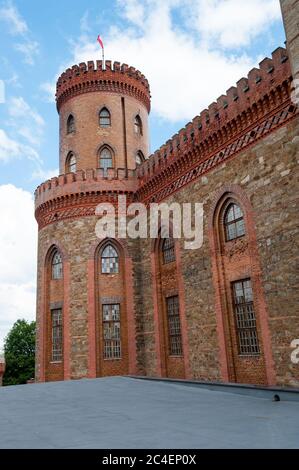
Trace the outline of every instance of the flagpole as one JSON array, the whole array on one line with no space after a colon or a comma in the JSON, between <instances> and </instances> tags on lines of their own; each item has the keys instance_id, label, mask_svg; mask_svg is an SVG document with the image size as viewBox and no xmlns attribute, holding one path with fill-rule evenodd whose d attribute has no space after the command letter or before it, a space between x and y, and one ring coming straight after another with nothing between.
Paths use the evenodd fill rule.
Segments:
<instances>
[{"instance_id":1,"label":"flagpole","mask_svg":"<svg viewBox=\"0 0 299 470\"><path fill-rule=\"evenodd\" d=\"M104 46L102 49L102 59L103 69L105 69L105 61Z\"/></svg>"}]
</instances>

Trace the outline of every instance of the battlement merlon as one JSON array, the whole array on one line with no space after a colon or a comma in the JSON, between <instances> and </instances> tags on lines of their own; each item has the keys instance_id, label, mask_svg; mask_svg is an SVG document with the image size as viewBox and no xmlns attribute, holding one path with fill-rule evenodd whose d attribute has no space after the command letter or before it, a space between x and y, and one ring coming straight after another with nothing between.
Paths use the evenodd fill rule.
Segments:
<instances>
[{"instance_id":1,"label":"battlement merlon","mask_svg":"<svg viewBox=\"0 0 299 470\"><path fill-rule=\"evenodd\" d=\"M62 174L47 181L38 186L35 192L35 209L44 204L58 198L68 197L74 194L90 194L99 192L106 193L113 191L125 194L129 192L133 193L137 190L138 184L135 171L134 170L116 169L107 169L107 174L104 174L104 169L98 169L80 170L74 173Z\"/></svg>"},{"instance_id":2,"label":"battlement merlon","mask_svg":"<svg viewBox=\"0 0 299 470\"><path fill-rule=\"evenodd\" d=\"M240 79L236 85L228 89L225 95L221 96L204 110L176 134L152 154L138 169L139 178L149 177L171 163L172 159L177 158L194 145L208 145L213 148L215 138L232 135L251 124L256 120L289 97L290 93L290 85L292 78L292 72L287 50L280 46L272 54L272 58L267 57L260 62L259 67L251 69L247 76ZM220 133L225 127L225 132Z\"/></svg>"},{"instance_id":3,"label":"battlement merlon","mask_svg":"<svg viewBox=\"0 0 299 470\"><path fill-rule=\"evenodd\" d=\"M143 102L150 113L150 99L151 101L150 89L148 81L142 73L134 68L116 61L112 63L110 60L106 60L104 65L102 59L95 62L93 61L72 66L72 68L68 68L58 79L56 87L56 100L58 113L63 103L74 96L89 92L113 92L130 95Z\"/></svg>"}]
</instances>

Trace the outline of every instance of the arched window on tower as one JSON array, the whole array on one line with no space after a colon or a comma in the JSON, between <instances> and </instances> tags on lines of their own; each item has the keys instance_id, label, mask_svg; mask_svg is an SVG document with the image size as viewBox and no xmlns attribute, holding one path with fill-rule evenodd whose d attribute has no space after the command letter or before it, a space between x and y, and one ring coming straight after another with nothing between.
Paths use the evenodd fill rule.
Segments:
<instances>
[{"instance_id":1,"label":"arched window on tower","mask_svg":"<svg viewBox=\"0 0 299 470\"><path fill-rule=\"evenodd\" d=\"M115 248L110 244L109 244L103 249L101 257L101 266L102 274L114 274L119 273L119 257L117 252Z\"/></svg>"},{"instance_id":2,"label":"arched window on tower","mask_svg":"<svg viewBox=\"0 0 299 470\"><path fill-rule=\"evenodd\" d=\"M52 261L52 278L53 280L57 280L62 279L63 275L63 268L62 257L59 251L57 250L56 250L53 256Z\"/></svg>"},{"instance_id":3,"label":"arched window on tower","mask_svg":"<svg viewBox=\"0 0 299 470\"><path fill-rule=\"evenodd\" d=\"M106 146L100 150L100 159L99 164L100 168L104 170L104 175L106 176L109 168L113 168L113 162L112 151Z\"/></svg>"},{"instance_id":4,"label":"arched window on tower","mask_svg":"<svg viewBox=\"0 0 299 470\"><path fill-rule=\"evenodd\" d=\"M105 106L100 112L99 116L100 126L100 127L104 128L112 126L111 125L111 115L109 111Z\"/></svg>"},{"instance_id":5,"label":"arched window on tower","mask_svg":"<svg viewBox=\"0 0 299 470\"><path fill-rule=\"evenodd\" d=\"M134 123L135 133L138 135L143 135L143 130L142 121L139 115L136 115Z\"/></svg>"},{"instance_id":6,"label":"arched window on tower","mask_svg":"<svg viewBox=\"0 0 299 470\"><path fill-rule=\"evenodd\" d=\"M137 166L141 164L141 163L145 161L145 159L143 153L140 151L138 151L136 155L136 164Z\"/></svg>"},{"instance_id":7,"label":"arched window on tower","mask_svg":"<svg viewBox=\"0 0 299 470\"><path fill-rule=\"evenodd\" d=\"M171 238L165 238L162 244L163 263L166 264L167 264L171 263L175 261L175 247L174 240L171 236Z\"/></svg>"},{"instance_id":8,"label":"arched window on tower","mask_svg":"<svg viewBox=\"0 0 299 470\"><path fill-rule=\"evenodd\" d=\"M245 235L245 227L243 213L239 205L235 203L231 203L226 210L224 218L225 233L226 237L226 241L230 241Z\"/></svg>"},{"instance_id":9,"label":"arched window on tower","mask_svg":"<svg viewBox=\"0 0 299 470\"><path fill-rule=\"evenodd\" d=\"M66 162L66 173L75 173L77 169L77 161L75 156L73 152L70 152L68 155Z\"/></svg>"},{"instance_id":10,"label":"arched window on tower","mask_svg":"<svg viewBox=\"0 0 299 470\"><path fill-rule=\"evenodd\" d=\"M75 131L75 120L73 115L71 115L68 117L67 124L67 134L74 133Z\"/></svg>"}]
</instances>

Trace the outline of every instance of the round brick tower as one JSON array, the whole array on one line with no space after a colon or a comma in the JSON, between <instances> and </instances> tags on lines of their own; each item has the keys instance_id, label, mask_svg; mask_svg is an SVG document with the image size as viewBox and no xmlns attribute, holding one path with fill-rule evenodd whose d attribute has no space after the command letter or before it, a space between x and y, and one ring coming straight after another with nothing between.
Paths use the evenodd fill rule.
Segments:
<instances>
[{"instance_id":1,"label":"round brick tower","mask_svg":"<svg viewBox=\"0 0 299 470\"><path fill-rule=\"evenodd\" d=\"M36 377L38 381L46 381L98 376L133 374L137 372L132 255L135 249L133 240L100 240L96 237L95 228L98 218L95 214L96 206L103 201L117 205L119 195L125 195L128 203L132 202L138 186L136 168L149 155L148 131L148 116L150 109L150 94L148 82L140 72L124 64L98 61L95 66L94 62L83 63L64 72L58 80L56 97L60 123L60 176L51 179L38 187L35 194L36 214L39 230L37 296L37 342Z\"/></svg>"}]
</instances>

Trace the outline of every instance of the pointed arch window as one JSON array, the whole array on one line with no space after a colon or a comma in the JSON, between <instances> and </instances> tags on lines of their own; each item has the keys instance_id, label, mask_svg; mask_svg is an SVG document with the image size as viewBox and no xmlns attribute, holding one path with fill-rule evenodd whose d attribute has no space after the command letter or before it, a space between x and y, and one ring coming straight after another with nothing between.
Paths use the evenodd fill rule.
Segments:
<instances>
[{"instance_id":1,"label":"pointed arch window","mask_svg":"<svg viewBox=\"0 0 299 470\"><path fill-rule=\"evenodd\" d=\"M101 266L102 274L114 274L119 273L119 257L117 252L115 248L110 244L103 249L103 251L101 257Z\"/></svg>"},{"instance_id":2,"label":"pointed arch window","mask_svg":"<svg viewBox=\"0 0 299 470\"><path fill-rule=\"evenodd\" d=\"M100 163L100 168L104 170L104 175L107 175L107 172L109 168L113 168L113 160L112 151L107 147L105 147L100 150L100 158L99 165Z\"/></svg>"},{"instance_id":3,"label":"pointed arch window","mask_svg":"<svg viewBox=\"0 0 299 470\"><path fill-rule=\"evenodd\" d=\"M138 151L136 155L136 165L139 165L145 161L144 155L143 155L142 151Z\"/></svg>"},{"instance_id":4,"label":"pointed arch window","mask_svg":"<svg viewBox=\"0 0 299 470\"><path fill-rule=\"evenodd\" d=\"M167 264L171 263L175 261L175 247L174 240L171 236L170 238L165 238L162 244L163 263L166 264Z\"/></svg>"},{"instance_id":5,"label":"pointed arch window","mask_svg":"<svg viewBox=\"0 0 299 470\"><path fill-rule=\"evenodd\" d=\"M111 125L111 115L109 111L105 106L100 112L99 115L100 127L105 128L110 127Z\"/></svg>"},{"instance_id":6,"label":"pointed arch window","mask_svg":"<svg viewBox=\"0 0 299 470\"><path fill-rule=\"evenodd\" d=\"M142 121L139 115L138 114L135 118L134 124L135 132L138 135L143 135L143 128Z\"/></svg>"},{"instance_id":7,"label":"pointed arch window","mask_svg":"<svg viewBox=\"0 0 299 470\"><path fill-rule=\"evenodd\" d=\"M74 133L75 131L75 119L73 115L71 115L68 117L67 124L67 134Z\"/></svg>"},{"instance_id":8,"label":"pointed arch window","mask_svg":"<svg viewBox=\"0 0 299 470\"><path fill-rule=\"evenodd\" d=\"M236 239L245 235L245 229L244 218L243 213L239 205L235 203L231 203L228 207L225 213L224 219L225 233L226 237L226 241L230 241Z\"/></svg>"},{"instance_id":9,"label":"pointed arch window","mask_svg":"<svg viewBox=\"0 0 299 470\"><path fill-rule=\"evenodd\" d=\"M77 169L77 161L76 157L73 152L70 152L67 158L66 165L66 173L75 173Z\"/></svg>"},{"instance_id":10,"label":"pointed arch window","mask_svg":"<svg viewBox=\"0 0 299 470\"><path fill-rule=\"evenodd\" d=\"M57 280L62 279L63 275L63 268L62 257L59 251L57 250L56 250L53 256L52 261L52 278L53 280Z\"/></svg>"}]
</instances>

